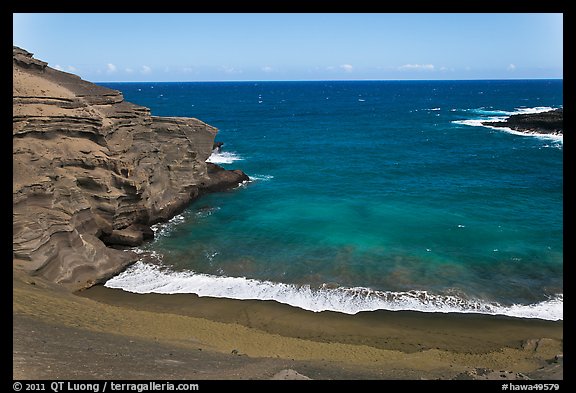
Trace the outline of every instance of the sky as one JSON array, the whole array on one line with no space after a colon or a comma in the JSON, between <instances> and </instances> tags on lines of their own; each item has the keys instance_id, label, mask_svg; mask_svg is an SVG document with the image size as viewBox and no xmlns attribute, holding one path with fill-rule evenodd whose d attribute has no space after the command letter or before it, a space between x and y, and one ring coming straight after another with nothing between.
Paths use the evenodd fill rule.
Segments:
<instances>
[{"instance_id":1,"label":"sky","mask_svg":"<svg viewBox=\"0 0 576 393\"><path fill-rule=\"evenodd\" d=\"M48 62L51 67L76 74L91 82L170 81L316 80L423 80L563 78L563 15L550 13L463 13L408 13L310 13L253 13L212 14L194 13L182 14L158 13L116 14L74 13L13 14L13 44L33 53L35 58Z\"/></svg>"}]
</instances>

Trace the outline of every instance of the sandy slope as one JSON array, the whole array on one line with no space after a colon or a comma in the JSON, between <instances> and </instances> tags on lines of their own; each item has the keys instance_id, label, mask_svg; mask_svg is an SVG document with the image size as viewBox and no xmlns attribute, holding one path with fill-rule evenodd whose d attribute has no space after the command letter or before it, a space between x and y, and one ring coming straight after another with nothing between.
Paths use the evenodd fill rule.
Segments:
<instances>
[{"instance_id":1,"label":"sandy slope","mask_svg":"<svg viewBox=\"0 0 576 393\"><path fill-rule=\"evenodd\" d=\"M437 379L450 379L479 368L510 371L506 377L518 377L518 373L530 375L545 366L544 374L532 374L540 378L557 378L562 376L562 367L557 362L553 371L549 364L562 350L563 323L557 322L484 317L476 318L414 313L389 313L349 316L333 313L316 314L280 305L261 302L239 302L225 300L134 295L102 288L86 295L94 299L74 295L54 285L15 271L13 308L14 318L14 378L77 378L244 379L268 379L283 369L290 368L314 379Z\"/></svg>"}]
</instances>

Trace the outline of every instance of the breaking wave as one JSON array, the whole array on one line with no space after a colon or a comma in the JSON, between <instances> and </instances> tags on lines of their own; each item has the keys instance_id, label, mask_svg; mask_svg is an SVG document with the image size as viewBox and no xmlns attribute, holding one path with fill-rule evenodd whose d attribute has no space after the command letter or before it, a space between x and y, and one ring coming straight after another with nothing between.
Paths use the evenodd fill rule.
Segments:
<instances>
[{"instance_id":1,"label":"breaking wave","mask_svg":"<svg viewBox=\"0 0 576 393\"><path fill-rule=\"evenodd\" d=\"M190 272L177 272L152 264L139 261L117 276L107 281L105 286L136 293L159 293L164 294L191 293L200 296L235 299L272 300L314 312L333 311L349 314L355 314L362 311L389 310L393 311L408 310L425 312L458 313L471 313L501 315L523 318L535 318L547 320L563 320L563 294L558 294L547 300L534 304L524 304L502 305L498 303L466 298L456 295L434 294L426 291L418 290L399 292L373 290L361 287L349 288L331 288L326 286L315 288L308 285L299 285L263 281L242 277L219 276Z\"/></svg>"}]
</instances>

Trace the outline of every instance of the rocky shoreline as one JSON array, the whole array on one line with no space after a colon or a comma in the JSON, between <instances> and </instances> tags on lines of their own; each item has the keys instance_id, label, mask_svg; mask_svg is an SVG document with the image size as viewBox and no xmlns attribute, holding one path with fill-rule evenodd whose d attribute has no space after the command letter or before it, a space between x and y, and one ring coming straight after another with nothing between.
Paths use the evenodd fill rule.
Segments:
<instances>
[{"instance_id":1,"label":"rocky shoreline","mask_svg":"<svg viewBox=\"0 0 576 393\"><path fill-rule=\"evenodd\" d=\"M498 122L482 122L483 125L494 127L506 127L513 130L533 134L540 134L563 135L563 108L558 109L545 112L525 114L513 114L504 121Z\"/></svg>"},{"instance_id":2,"label":"rocky shoreline","mask_svg":"<svg viewBox=\"0 0 576 393\"><path fill-rule=\"evenodd\" d=\"M86 288L109 278L137 260L136 253L117 250L118 247L136 246L154 236L151 225L168 220L204 193L228 190L247 180L248 176L241 171L230 171L206 162L212 152L217 129L197 119L152 116L149 109L125 101L121 93L83 80L77 76L54 69L21 48L13 47L13 266L75 290Z\"/></svg>"}]
</instances>

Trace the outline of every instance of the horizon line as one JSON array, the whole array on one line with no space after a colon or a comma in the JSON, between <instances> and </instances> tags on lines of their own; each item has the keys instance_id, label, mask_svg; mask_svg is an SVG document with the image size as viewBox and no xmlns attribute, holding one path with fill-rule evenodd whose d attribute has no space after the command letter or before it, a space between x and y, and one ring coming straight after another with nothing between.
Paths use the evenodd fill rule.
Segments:
<instances>
[{"instance_id":1,"label":"horizon line","mask_svg":"<svg viewBox=\"0 0 576 393\"><path fill-rule=\"evenodd\" d=\"M458 81L512 81L535 80L563 80L563 77L557 78L541 78L536 77L532 78L485 78L463 79L300 79L257 80L185 80L163 81L95 81L85 80L92 83L208 83L231 82L240 83L245 82L250 83L259 82L257 83L274 82L376 82L380 81L393 82L444 82L449 81L453 82Z\"/></svg>"}]
</instances>

